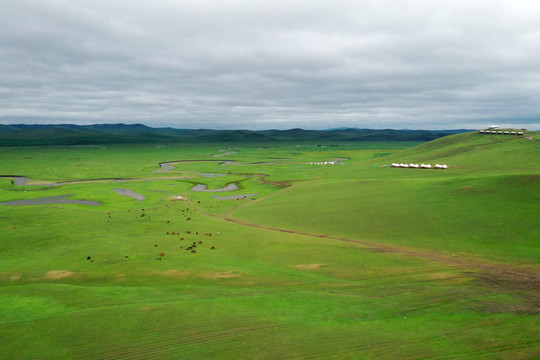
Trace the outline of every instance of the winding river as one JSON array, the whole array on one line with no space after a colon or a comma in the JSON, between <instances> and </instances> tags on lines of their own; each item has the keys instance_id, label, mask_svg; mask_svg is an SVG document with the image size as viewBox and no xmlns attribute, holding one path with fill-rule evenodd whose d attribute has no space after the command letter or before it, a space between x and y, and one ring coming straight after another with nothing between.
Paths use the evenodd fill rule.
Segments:
<instances>
[{"instance_id":1,"label":"winding river","mask_svg":"<svg viewBox=\"0 0 540 360\"><path fill-rule=\"evenodd\" d=\"M99 202L87 200L72 200L66 199L75 195L70 194L68 195L64 195L45 197L32 199L11 201L0 203L0 205L7 206L14 206L37 205L62 204L78 204L85 205L98 206L102 204Z\"/></svg>"},{"instance_id":2,"label":"winding river","mask_svg":"<svg viewBox=\"0 0 540 360\"><path fill-rule=\"evenodd\" d=\"M23 200L7 201L0 204L6 206L38 205L55 204L77 204L97 206L102 204L98 202L89 200L72 200L68 198L75 195L65 195L53 196ZM84 180L65 182L41 182L32 186L58 186L68 184L101 181L107 180L117 182L148 180L165 180L165 178L150 179L106 179ZM219 189L208 189L208 186L204 184L197 184L189 190L196 192L226 192L238 190L238 185L231 183L224 187ZM174 165L181 163L204 161L218 161L216 160L185 160L183 161L175 161L159 163L161 169L153 171L155 173L163 173L176 168ZM120 195L127 196L136 199L139 203L147 197L128 189L111 189ZM0 177L11 178L15 186L29 186L27 183L33 179L22 176L1 175ZM258 195L259 194L244 194L240 195L221 196L212 195L211 198L222 200L241 199ZM219 165L266 165L275 163L264 163L240 164L233 160L227 160L223 161L219 161ZM214 173L197 173L198 176L211 177L224 176L224 174ZM218 156L234 154L235 152L228 152L218 155Z\"/></svg>"},{"instance_id":3,"label":"winding river","mask_svg":"<svg viewBox=\"0 0 540 360\"><path fill-rule=\"evenodd\" d=\"M247 194L237 195L223 196L211 195L211 198L219 200L229 200L242 199L259 195L258 193L254 194Z\"/></svg>"}]
</instances>

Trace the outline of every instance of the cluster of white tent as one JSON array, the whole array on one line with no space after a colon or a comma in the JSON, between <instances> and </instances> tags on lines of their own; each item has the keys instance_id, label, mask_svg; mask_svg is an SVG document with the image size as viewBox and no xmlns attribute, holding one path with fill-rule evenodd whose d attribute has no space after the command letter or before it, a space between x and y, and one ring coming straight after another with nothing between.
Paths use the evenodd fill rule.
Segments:
<instances>
[{"instance_id":1,"label":"cluster of white tent","mask_svg":"<svg viewBox=\"0 0 540 360\"><path fill-rule=\"evenodd\" d=\"M308 164L324 165L333 165L337 162L333 161L329 161L327 162L311 162Z\"/></svg>"},{"instance_id":2,"label":"cluster of white tent","mask_svg":"<svg viewBox=\"0 0 540 360\"><path fill-rule=\"evenodd\" d=\"M523 135L524 133L520 131L518 132L514 131L510 131L492 130L479 130L479 133L484 134L489 134L508 135Z\"/></svg>"},{"instance_id":3,"label":"cluster of white tent","mask_svg":"<svg viewBox=\"0 0 540 360\"><path fill-rule=\"evenodd\" d=\"M412 164L396 163L392 163L391 167L408 168L414 168L433 169L431 168L438 169L449 169L448 165L444 164L437 164L433 166L430 164L416 164L410 163Z\"/></svg>"}]
</instances>

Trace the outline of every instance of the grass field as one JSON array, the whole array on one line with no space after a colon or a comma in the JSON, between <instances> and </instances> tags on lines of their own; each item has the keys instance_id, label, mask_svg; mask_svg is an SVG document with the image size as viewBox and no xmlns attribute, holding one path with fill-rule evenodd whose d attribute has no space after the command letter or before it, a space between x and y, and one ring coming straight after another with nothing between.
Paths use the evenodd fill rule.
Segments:
<instances>
[{"instance_id":1,"label":"grass field","mask_svg":"<svg viewBox=\"0 0 540 360\"><path fill-rule=\"evenodd\" d=\"M395 142L344 143L332 147L312 144L258 144L128 145L69 147L0 147L0 189L0 203L65 195L74 200L93 200L102 205L58 204L16 206L0 205L0 359L502 359L530 359L540 357L540 144L537 133L529 132L521 137L461 133L422 144ZM448 170L389 168L392 162L446 163ZM199 183L214 191L234 183L239 189L228 192L197 192L189 190ZM128 189L146 197L143 201L119 194L112 189ZM14 185L12 176L31 178L23 187ZM226 200L211 197L250 195L246 198ZM160 172L160 163L169 163L172 169ZM339 161L336 165L313 163Z\"/></svg>"}]
</instances>

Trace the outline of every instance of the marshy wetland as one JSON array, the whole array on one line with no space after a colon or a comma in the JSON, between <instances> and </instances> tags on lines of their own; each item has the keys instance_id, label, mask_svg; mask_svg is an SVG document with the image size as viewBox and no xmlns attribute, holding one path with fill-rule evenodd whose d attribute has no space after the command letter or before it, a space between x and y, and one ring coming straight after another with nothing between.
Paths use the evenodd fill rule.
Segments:
<instances>
[{"instance_id":1,"label":"marshy wetland","mask_svg":"<svg viewBox=\"0 0 540 360\"><path fill-rule=\"evenodd\" d=\"M0 147L0 275L0 358L147 359L307 359L484 358L525 359L540 356L540 262L540 143L529 139L537 133L507 141L474 132L454 135L405 149L397 142L343 143L333 147L302 143L259 144L115 145L104 147ZM391 168L392 163L446 163L450 167L444 171Z\"/></svg>"}]
</instances>

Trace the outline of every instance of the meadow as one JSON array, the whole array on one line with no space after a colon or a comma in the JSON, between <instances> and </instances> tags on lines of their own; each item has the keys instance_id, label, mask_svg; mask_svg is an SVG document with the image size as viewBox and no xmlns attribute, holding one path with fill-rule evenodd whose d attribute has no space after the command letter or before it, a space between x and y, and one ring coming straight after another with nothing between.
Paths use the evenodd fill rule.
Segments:
<instances>
[{"instance_id":1,"label":"meadow","mask_svg":"<svg viewBox=\"0 0 540 360\"><path fill-rule=\"evenodd\" d=\"M482 135L474 132L448 136L425 143L411 142L274 143L156 144L0 148L0 214L0 359L501 359L530 359L540 357L540 141L533 131L520 137ZM92 200L102 205L62 204L11 206L8 202L66 195L75 200ZM449 170L390 168L392 162L448 163ZM198 192L190 190L199 183L214 191L234 183L238 190L223 192ZM140 201L112 190L125 188L146 197ZM14 185L13 175L31 179L24 185ZM240 199L218 199L234 195ZM168 171L160 163L169 163Z\"/></svg>"}]
</instances>

